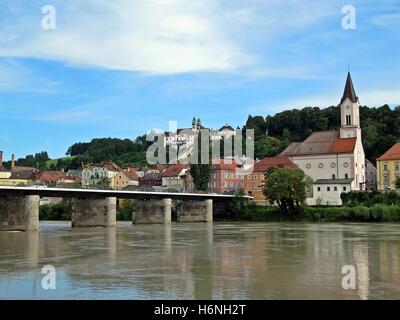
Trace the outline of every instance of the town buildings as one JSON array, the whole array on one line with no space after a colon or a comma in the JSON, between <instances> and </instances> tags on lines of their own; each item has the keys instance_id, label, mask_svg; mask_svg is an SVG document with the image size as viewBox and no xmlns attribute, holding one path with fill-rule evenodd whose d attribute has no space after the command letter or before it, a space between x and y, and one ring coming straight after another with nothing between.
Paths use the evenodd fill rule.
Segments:
<instances>
[{"instance_id":1,"label":"town buildings","mask_svg":"<svg viewBox=\"0 0 400 320\"><path fill-rule=\"evenodd\" d=\"M400 177L400 141L395 144L381 156L377 160L377 172L378 190L382 191L387 190L391 190L395 189L395 184L396 180Z\"/></svg>"},{"instance_id":2,"label":"town buildings","mask_svg":"<svg viewBox=\"0 0 400 320\"><path fill-rule=\"evenodd\" d=\"M167 167L162 173L162 188L168 191L173 191L181 192L185 190L186 182L186 176L188 169L188 165L177 163L179 164L174 164Z\"/></svg>"},{"instance_id":3,"label":"town buildings","mask_svg":"<svg viewBox=\"0 0 400 320\"><path fill-rule=\"evenodd\" d=\"M240 190L244 190L244 177L245 173L242 167L234 160L220 159L219 162L211 164L211 174L209 184L209 192L222 194L227 193L234 193ZM195 187L191 176L189 170L186 177L186 189L189 193L195 191Z\"/></svg>"},{"instance_id":4,"label":"town buildings","mask_svg":"<svg viewBox=\"0 0 400 320\"><path fill-rule=\"evenodd\" d=\"M29 167L15 166L14 155L12 155L11 167L12 168L8 169L3 166L3 153L4 152L0 151L0 185L7 186L22 186L31 185L35 184L38 178L40 171L33 167Z\"/></svg>"},{"instance_id":5,"label":"town buildings","mask_svg":"<svg viewBox=\"0 0 400 320\"><path fill-rule=\"evenodd\" d=\"M148 172L144 174L144 176L139 179L139 187L147 189L151 188L154 189L161 189L162 185L162 178L161 173L152 171L148 171Z\"/></svg>"},{"instance_id":6,"label":"town buildings","mask_svg":"<svg viewBox=\"0 0 400 320\"><path fill-rule=\"evenodd\" d=\"M340 196L342 192L348 192L354 190L360 191L365 189L365 156L361 138L360 117L360 107L359 100L355 92L351 76L349 71L347 77L344 92L341 100L339 106L341 114L341 128L337 131L326 131L314 132L305 141L292 143L279 155L288 157L313 180L313 189L312 196L306 200L310 204L327 204L338 205L342 204Z\"/></svg>"},{"instance_id":7,"label":"town buildings","mask_svg":"<svg viewBox=\"0 0 400 320\"><path fill-rule=\"evenodd\" d=\"M82 183L82 187L86 188L91 187L95 187L101 183L108 181L110 187L114 187L115 183L114 179L122 169L118 165L111 161L105 161L100 164L96 165L87 165L83 166L81 179Z\"/></svg>"},{"instance_id":8,"label":"town buildings","mask_svg":"<svg viewBox=\"0 0 400 320\"><path fill-rule=\"evenodd\" d=\"M265 172L271 168L285 168L290 167L292 168L297 167L288 157L278 156L276 157L271 157L265 158L255 163L253 170L244 176L244 188L245 194L252 196L255 202L264 203L266 202L266 198L263 194L263 190L265 183Z\"/></svg>"},{"instance_id":9,"label":"town buildings","mask_svg":"<svg viewBox=\"0 0 400 320\"><path fill-rule=\"evenodd\" d=\"M180 160L188 158L192 154L195 143L198 136L199 136L200 130L207 130L211 141L218 141L224 139L228 139L234 137L240 129L235 130L230 125L226 124L219 129L211 129L203 127L201 123L200 119L193 118L192 124L192 128L180 128L175 131L177 132L164 132L164 147L174 148L177 155L177 159Z\"/></svg>"},{"instance_id":10,"label":"town buildings","mask_svg":"<svg viewBox=\"0 0 400 320\"><path fill-rule=\"evenodd\" d=\"M75 176L69 176L65 173L61 171L44 171L39 174L37 184L42 185L44 185L48 187L68 187L73 186L78 183L80 183L80 178Z\"/></svg>"},{"instance_id":11,"label":"town buildings","mask_svg":"<svg viewBox=\"0 0 400 320\"><path fill-rule=\"evenodd\" d=\"M375 166L367 159L365 161L365 177L366 187L365 189L369 191L376 191L377 189L377 170Z\"/></svg>"}]
</instances>

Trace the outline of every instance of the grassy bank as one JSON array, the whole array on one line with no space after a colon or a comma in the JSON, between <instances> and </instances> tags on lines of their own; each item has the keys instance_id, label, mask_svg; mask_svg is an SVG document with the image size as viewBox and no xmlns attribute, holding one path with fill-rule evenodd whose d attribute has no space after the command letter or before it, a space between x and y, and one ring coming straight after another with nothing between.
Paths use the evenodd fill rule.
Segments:
<instances>
[{"instance_id":1,"label":"grassy bank","mask_svg":"<svg viewBox=\"0 0 400 320\"><path fill-rule=\"evenodd\" d=\"M305 206L302 211L302 216L297 220L302 221L327 222L400 222L400 205L375 204L369 207L364 205L336 207L309 207ZM250 204L239 209L227 208L215 212L215 220L239 220L272 222L277 221L292 221L291 217L283 215L278 207L270 206L258 206L254 204ZM57 204L41 206L39 214L40 220L62 220L66 221L71 220L72 205L69 200L64 200ZM128 221L132 220L133 202L130 200L120 201L117 211L117 220L122 221Z\"/></svg>"},{"instance_id":2,"label":"grassy bank","mask_svg":"<svg viewBox=\"0 0 400 320\"><path fill-rule=\"evenodd\" d=\"M302 216L298 220L303 221L326 222L400 222L400 205L388 205L376 204L370 207L364 206L357 206L349 207L345 206L341 207L304 207ZM253 205L246 208L244 212L237 217L241 220L262 221L288 221L292 220L291 218L283 215L282 214L278 207L267 206L267 207Z\"/></svg>"}]
</instances>

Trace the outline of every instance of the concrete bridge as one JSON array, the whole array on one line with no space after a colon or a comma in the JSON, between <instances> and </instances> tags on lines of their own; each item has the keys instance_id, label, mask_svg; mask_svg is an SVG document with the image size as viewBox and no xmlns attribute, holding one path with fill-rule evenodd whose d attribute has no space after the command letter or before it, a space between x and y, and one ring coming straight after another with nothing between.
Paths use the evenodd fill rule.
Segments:
<instances>
[{"instance_id":1,"label":"concrete bridge","mask_svg":"<svg viewBox=\"0 0 400 320\"><path fill-rule=\"evenodd\" d=\"M213 222L213 201L230 201L235 197L231 195L185 193L157 192L105 190L33 187L14 187L0 186L0 231L22 231L37 230L39 225L39 207L40 197L51 197L72 198L72 227L108 227L116 225L116 216L117 198L124 199L135 199L134 209L132 215L132 221L137 224L156 223L166 224L171 223L171 214L172 200L181 200L177 210L178 222ZM245 199L252 199L248 195Z\"/></svg>"}]
</instances>

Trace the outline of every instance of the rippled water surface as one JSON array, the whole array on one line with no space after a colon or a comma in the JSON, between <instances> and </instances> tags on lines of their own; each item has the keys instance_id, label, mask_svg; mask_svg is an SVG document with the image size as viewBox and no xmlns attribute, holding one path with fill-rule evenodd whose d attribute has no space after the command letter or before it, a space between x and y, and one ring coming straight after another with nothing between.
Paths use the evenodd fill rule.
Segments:
<instances>
[{"instance_id":1,"label":"rippled water surface","mask_svg":"<svg viewBox=\"0 0 400 320\"><path fill-rule=\"evenodd\" d=\"M0 299L214 299L400 299L400 224L314 224L292 223L207 223L160 225L132 225L128 223L119 223L117 228L96 228L70 229L70 223L41 222L39 232L0 232ZM41 270L44 265L53 265L56 269L56 290L44 290L41 285L43 276ZM356 270L356 290L343 290L341 268L346 265L353 265Z\"/></svg>"}]
</instances>

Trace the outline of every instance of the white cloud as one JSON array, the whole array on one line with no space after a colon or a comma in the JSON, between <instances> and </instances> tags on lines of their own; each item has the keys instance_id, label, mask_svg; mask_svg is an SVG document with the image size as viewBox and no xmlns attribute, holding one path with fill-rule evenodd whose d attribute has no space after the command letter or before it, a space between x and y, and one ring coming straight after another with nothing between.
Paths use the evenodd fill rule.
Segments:
<instances>
[{"instance_id":1,"label":"white cloud","mask_svg":"<svg viewBox=\"0 0 400 320\"><path fill-rule=\"evenodd\" d=\"M400 88L398 89L386 89L370 90L361 92L359 97L361 105L365 105L371 107L379 107L385 104L392 106L400 105ZM308 106L326 108L324 107L334 106L338 105L340 101L341 95L328 95L324 96L323 95L317 96L308 97L301 99L291 101L282 104L283 109L288 109L308 107Z\"/></svg>"},{"instance_id":2,"label":"white cloud","mask_svg":"<svg viewBox=\"0 0 400 320\"><path fill-rule=\"evenodd\" d=\"M8 37L0 41L0 56L31 57L58 60L74 65L92 66L120 70L130 70L148 73L164 74L208 70L229 70L249 63L253 60L235 43L225 36L216 20L216 13L212 11L213 6L208 7L208 1L197 4L187 0L163 1L159 0L147 1L86 1L70 0L66 2L56 1L57 19L57 28L53 31L44 30L39 27L41 18L40 11L29 10L29 17L25 20L20 20L12 26L2 25L2 29L8 30Z\"/></svg>"},{"instance_id":3,"label":"white cloud","mask_svg":"<svg viewBox=\"0 0 400 320\"><path fill-rule=\"evenodd\" d=\"M57 30L42 30L41 25L41 7L32 3L26 4L16 0L12 2L6 2L7 15L0 23L0 57L29 57L60 61L69 65L133 71L154 74L172 74L185 72L208 71L226 72L257 64L259 59L254 48L260 45L272 45L273 35L315 23L324 17L334 14L331 5L315 4L306 7L294 1L284 3L275 0L263 3L255 0L240 5L224 0L205 0L201 1L183 0L88 0L48 1L56 7L57 17ZM277 69L276 73L283 73Z\"/></svg>"},{"instance_id":4,"label":"white cloud","mask_svg":"<svg viewBox=\"0 0 400 320\"><path fill-rule=\"evenodd\" d=\"M247 109L248 112L253 113L260 113L275 114L285 110L300 109L307 107L316 107L325 108L331 106L336 106L340 103L341 93L334 95L318 95L299 98L282 102L270 102L256 105ZM366 90L359 92L362 92L359 97L361 105L365 105L369 107L380 107L385 104L393 107L399 105L400 105L400 86L398 89L394 88L388 89Z\"/></svg>"},{"instance_id":5,"label":"white cloud","mask_svg":"<svg viewBox=\"0 0 400 320\"><path fill-rule=\"evenodd\" d=\"M383 104L387 104L393 106L395 106L400 105L400 86L397 88L390 89L372 90L367 92L361 97L360 98L360 103L371 107L373 106L378 107L382 106Z\"/></svg>"}]
</instances>

